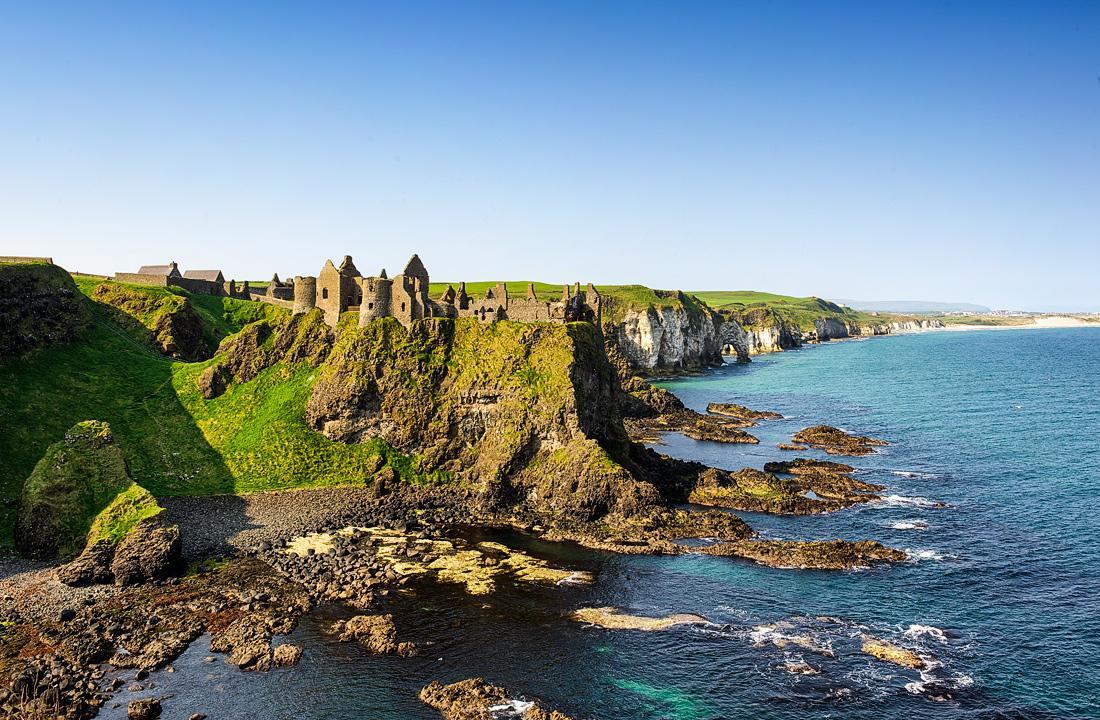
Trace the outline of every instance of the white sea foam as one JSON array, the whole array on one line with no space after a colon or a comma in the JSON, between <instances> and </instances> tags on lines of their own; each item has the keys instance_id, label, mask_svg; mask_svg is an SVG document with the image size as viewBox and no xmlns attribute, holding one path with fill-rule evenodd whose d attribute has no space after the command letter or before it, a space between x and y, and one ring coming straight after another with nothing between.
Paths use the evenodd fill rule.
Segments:
<instances>
[{"instance_id":1,"label":"white sea foam","mask_svg":"<svg viewBox=\"0 0 1100 720\"><path fill-rule=\"evenodd\" d=\"M534 703L520 700L508 700L504 703L489 707L488 710L495 718L516 718L523 717L525 713L534 707Z\"/></svg>"},{"instance_id":2,"label":"white sea foam","mask_svg":"<svg viewBox=\"0 0 1100 720\"><path fill-rule=\"evenodd\" d=\"M943 554L936 550L932 549L926 549L918 550L906 549L905 551L911 560L916 561L930 560L939 562L955 556Z\"/></svg>"},{"instance_id":3,"label":"white sea foam","mask_svg":"<svg viewBox=\"0 0 1100 720\"><path fill-rule=\"evenodd\" d=\"M895 470L891 471L891 474L901 477L910 478L935 479L939 476L935 474L915 471L899 470Z\"/></svg>"},{"instance_id":4,"label":"white sea foam","mask_svg":"<svg viewBox=\"0 0 1100 720\"><path fill-rule=\"evenodd\" d=\"M947 634L940 628L933 626L914 623L909 626L902 634L908 637L917 638L924 636L928 636L933 638L942 643L947 641Z\"/></svg>"},{"instance_id":5,"label":"white sea foam","mask_svg":"<svg viewBox=\"0 0 1100 720\"><path fill-rule=\"evenodd\" d=\"M928 529L928 524L924 521L912 519L908 519L895 522L889 525L890 528L897 530L910 530L923 531Z\"/></svg>"},{"instance_id":6,"label":"white sea foam","mask_svg":"<svg viewBox=\"0 0 1100 720\"><path fill-rule=\"evenodd\" d=\"M917 496L911 497L893 494L885 496L878 500L869 504L874 507L912 507L929 508L942 507L942 503L926 498Z\"/></svg>"}]
</instances>

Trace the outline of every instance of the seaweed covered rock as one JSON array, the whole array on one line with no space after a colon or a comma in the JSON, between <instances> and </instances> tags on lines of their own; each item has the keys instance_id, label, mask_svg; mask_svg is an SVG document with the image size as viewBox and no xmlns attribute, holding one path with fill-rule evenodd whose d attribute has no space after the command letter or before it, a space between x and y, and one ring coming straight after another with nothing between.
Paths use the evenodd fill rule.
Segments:
<instances>
[{"instance_id":1,"label":"seaweed covered rock","mask_svg":"<svg viewBox=\"0 0 1100 720\"><path fill-rule=\"evenodd\" d=\"M70 275L58 266L41 263L0 263L0 357L18 355L33 349L72 341L92 325L92 318Z\"/></svg>"},{"instance_id":2,"label":"seaweed covered rock","mask_svg":"<svg viewBox=\"0 0 1100 720\"><path fill-rule=\"evenodd\" d=\"M751 409L743 405L731 403L709 403L707 407L707 412L718 415L732 417L750 421L774 419L782 419L782 415L772 411L761 411Z\"/></svg>"},{"instance_id":3,"label":"seaweed covered rock","mask_svg":"<svg viewBox=\"0 0 1100 720\"><path fill-rule=\"evenodd\" d=\"M720 543L703 547L699 551L706 554L727 557L739 557L753 560L760 564L774 567L804 569L843 570L869 566L874 564L904 562L907 557L903 551L885 546L875 541L847 541L843 540L821 541L742 540L730 543Z\"/></svg>"},{"instance_id":4,"label":"seaweed covered rock","mask_svg":"<svg viewBox=\"0 0 1100 720\"><path fill-rule=\"evenodd\" d=\"M806 428L795 434L792 438L794 442L822 449L829 454L858 456L871 454L875 452L875 447L888 445L886 441L848 433L838 428L825 425L819 425Z\"/></svg>"},{"instance_id":5,"label":"seaweed covered rock","mask_svg":"<svg viewBox=\"0 0 1100 720\"><path fill-rule=\"evenodd\" d=\"M797 458L791 461L777 461L765 463L764 470L771 473L781 473L797 475L825 473L851 473L855 470L853 466L837 462L804 458Z\"/></svg>"},{"instance_id":6,"label":"seaweed covered rock","mask_svg":"<svg viewBox=\"0 0 1100 720\"><path fill-rule=\"evenodd\" d=\"M489 684L483 678L472 678L448 685L434 681L422 689L419 696L424 703L438 711L444 720L491 720L502 717L516 717L525 720L571 720L568 716L546 707L538 700L512 699L503 688Z\"/></svg>"},{"instance_id":7,"label":"seaweed covered rock","mask_svg":"<svg viewBox=\"0 0 1100 720\"><path fill-rule=\"evenodd\" d=\"M700 419L686 425L680 430L684 435L695 440L724 443L759 444L759 439L739 428L736 423L716 422L706 419Z\"/></svg>"},{"instance_id":8,"label":"seaweed covered rock","mask_svg":"<svg viewBox=\"0 0 1100 720\"><path fill-rule=\"evenodd\" d=\"M50 446L24 484L15 531L16 547L25 555L41 559L74 556L88 544L103 540L118 542L140 521L162 511L151 495L131 479L124 459L107 423L85 420L67 431L62 440Z\"/></svg>"},{"instance_id":9,"label":"seaweed covered rock","mask_svg":"<svg viewBox=\"0 0 1100 720\"><path fill-rule=\"evenodd\" d=\"M90 297L109 312L116 323L137 337L146 341L164 355L189 361L201 360L210 356L212 350L205 336L203 323L186 296L165 288L130 285L107 281L96 286L91 293Z\"/></svg>"},{"instance_id":10,"label":"seaweed covered rock","mask_svg":"<svg viewBox=\"0 0 1100 720\"><path fill-rule=\"evenodd\" d=\"M746 468L732 473L712 468L701 474L699 483L689 496L689 501L696 504L728 508L742 511L792 515L805 515L827 512L848 506L850 503L833 500L812 499L803 495L804 488L794 481L781 479L772 474L750 468Z\"/></svg>"}]
</instances>

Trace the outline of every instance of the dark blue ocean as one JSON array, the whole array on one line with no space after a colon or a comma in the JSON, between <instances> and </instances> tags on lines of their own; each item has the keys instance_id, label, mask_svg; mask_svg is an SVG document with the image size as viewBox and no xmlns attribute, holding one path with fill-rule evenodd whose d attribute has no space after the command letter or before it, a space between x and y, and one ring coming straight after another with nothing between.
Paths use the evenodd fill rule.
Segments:
<instances>
[{"instance_id":1,"label":"dark blue ocean","mask_svg":"<svg viewBox=\"0 0 1100 720\"><path fill-rule=\"evenodd\" d=\"M741 561L707 557L622 557L530 541L519 535L503 538L562 565L591 569L598 575L594 586L506 587L488 598L469 598L451 586L430 585L391 603L400 634L426 648L416 659L372 657L358 647L334 644L322 631L326 610L305 619L292 638L307 648L299 668L260 675L243 674L221 663L202 663L208 649L201 640L176 664L177 673L159 674L157 694L175 693L165 705L167 719L200 711L219 718L437 718L416 700L416 690L430 680L477 676L542 698L580 718L703 719L734 718L1100 718L1100 452L1100 328L931 333L835 343L763 357L698 376L661 383L698 410L716 400L781 411L788 418L758 426L759 446L729 446L667 436L663 452L731 469L794 457L774 447L802 427L823 422L892 441L881 454L853 460L863 478L888 486L886 501L815 518L780 518L745 513L748 523L776 538L872 538L909 551L912 560L904 565L844 573L769 569ZM574 608L604 604L638 614L697 613L713 623L649 633L588 628L564 618ZM862 633L884 638L936 659L924 674L876 661L858 651ZM802 661L820 674L792 674L785 666Z\"/></svg>"}]
</instances>

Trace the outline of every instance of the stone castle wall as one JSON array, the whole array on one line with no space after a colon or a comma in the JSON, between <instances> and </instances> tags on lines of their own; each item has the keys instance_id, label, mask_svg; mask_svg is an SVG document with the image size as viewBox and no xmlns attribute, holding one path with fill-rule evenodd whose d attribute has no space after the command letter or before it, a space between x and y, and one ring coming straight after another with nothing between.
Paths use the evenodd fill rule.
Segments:
<instances>
[{"instance_id":1,"label":"stone castle wall","mask_svg":"<svg viewBox=\"0 0 1100 720\"><path fill-rule=\"evenodd\" d=\"M52 258L48 257L33 257L11 256L0 256L0 263L15 264L54 264Z\"/></svg>"}]
</instances>

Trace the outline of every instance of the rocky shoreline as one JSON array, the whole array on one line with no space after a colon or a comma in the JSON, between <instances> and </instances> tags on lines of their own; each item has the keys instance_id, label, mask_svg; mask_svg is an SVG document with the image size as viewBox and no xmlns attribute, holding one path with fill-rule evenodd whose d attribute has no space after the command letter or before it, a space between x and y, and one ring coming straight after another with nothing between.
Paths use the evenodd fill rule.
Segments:
<instances>
[{"instance_id":1,"label":"rocky shoreline","mask_svg":"<svg viewBox=\"0 0 1100 720\"><path fill-rule=\"evenodd\" d=\"M189 570L185 575L133 585L91 585L74 588L59 581L64 568L8 558L0 584L0 610L6 620L0 640L0 671L8 680L0 702L0 716L34 718L58 708L66 718L92 718L102 706L124 704L127 692L150 689L148 672L165 668L199 637L210 636L210 651L243 670L260 672L296 663L302 650L277 639L293 630L301 616L322 603L339 602L364 613L333 628L334 635L375 652L409 655L417 650L402 639L393 618L376 610L377 601L422 575L464 584L471 593L487 592L500 572L533 582L583 581L572 570L553 568L492 542L471 546L454 533L460 523L521 529L549 541L568 541L611 552L655 554L699 553L747 559L779 567L847 568L905 559L875 543L799 543L756 539L746 523L726 512L673 510L650 516L546 527L535 517L477 512L481 499L470 493L436 489L400 491L377 499L369 489L340 488L238 496L164 499L166 520L179 526ZM131 702L131 717L156 717L145 698ZM677 540L703 537L716 539L706 546L685 545Z\"/></svg>"}]
</instances>

